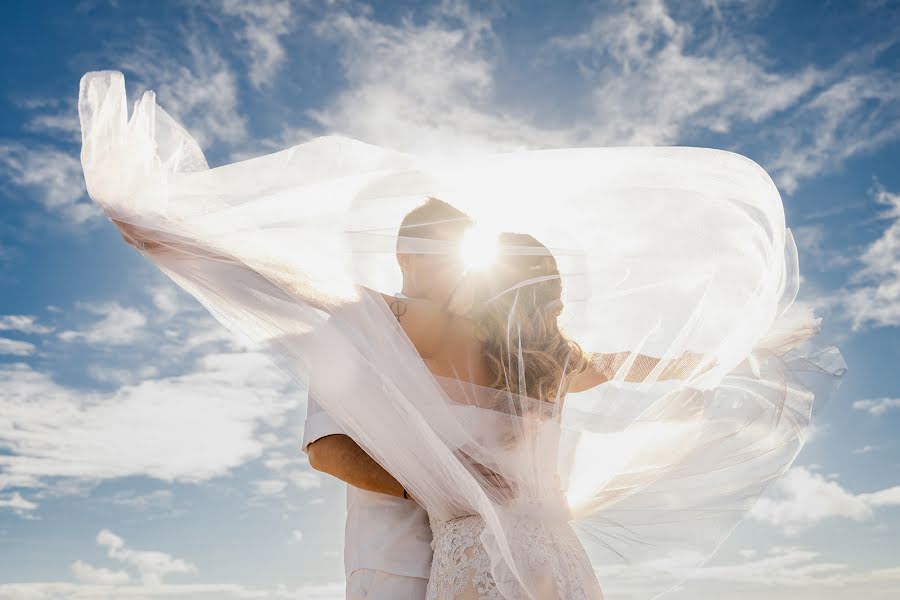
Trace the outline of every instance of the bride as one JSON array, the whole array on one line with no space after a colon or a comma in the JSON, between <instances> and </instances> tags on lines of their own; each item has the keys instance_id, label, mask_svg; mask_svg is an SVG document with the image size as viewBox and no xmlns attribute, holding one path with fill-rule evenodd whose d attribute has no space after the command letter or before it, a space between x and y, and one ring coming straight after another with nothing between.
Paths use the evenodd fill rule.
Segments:
<instances>
[{"instance_id":1,"label":"bride","mask_svg":"<svg viewBox=\"0 0 900 600\"><path fill-rule=\"evenodd\" d=\"M89 193L134 246L231 330L253 341L299 383L315 368L318 404L427 511L434 533L430 599L649 599L670 588L703 564L746 514L767 485L789 468L804 442L813 405L832 394L847 368L836 347L811 344L821 321L795 300L800 281L796 253L777 190L760 166L730 152L692 148L571 148L446 159L416 157L345 138L325 137L275 153L210 169L196 141L145 93L128 117L122 74L103 70L83 76L78 104L83 134L82 161ZM460 244L441 236L409 235L397 230L403 214L429 196L450 200L480 223ZM400 298L383 291L397 288L396 254L423 256L448 284L446 298Z\"/></svg>"}]
</instances>

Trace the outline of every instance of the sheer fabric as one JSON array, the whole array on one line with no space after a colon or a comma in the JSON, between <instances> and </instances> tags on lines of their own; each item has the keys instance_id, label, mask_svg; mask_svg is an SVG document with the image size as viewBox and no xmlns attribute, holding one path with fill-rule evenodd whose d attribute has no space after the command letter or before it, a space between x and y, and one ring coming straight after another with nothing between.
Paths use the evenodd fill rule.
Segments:
<instances>
[{"instance_id":1,"label":"sheer fabric","mask_svg":"<svg viewBox=\"0 0 900 600\"><path fill-rule=\"evenodd\" d=\"M765 171L746 157L720 150L679 147L551 149L454 158L417 157L344 137L326 136L263 156L210 169L197 142L145 92L129 115L122 73L98 70L82 77L79 104L83 141L81 158L89 194L111 217L153 231L155 240L172 251L144 255L208 309L224 326L252 340L299 383L316 372L319 404L374 458L392 473L427 510L435 528L473 526L498 593L504 598L653 598L702 565L747 513L760 494L791 465L803 445L813 409L832 395L847 367L838 349L817 341L821 320L796 300L799 282L797 252L777 189ZM595 353L594 368L609 380L581 393L558 394L552 401L432 374L378 292L393 293L401 288L395 248L421 253L458 253L458 244L397 235L403 214L428 196L438 197L469 213L484 229L529 232L549 248L558 264L563 287L561 326L584 348ZM523 323L510 319L507 334L520 366L530 360L515 343ZM539 276L505 292L526 295ZM505 248L506 252L531 253L535 248Z\"/></svg>"}]
</instances>

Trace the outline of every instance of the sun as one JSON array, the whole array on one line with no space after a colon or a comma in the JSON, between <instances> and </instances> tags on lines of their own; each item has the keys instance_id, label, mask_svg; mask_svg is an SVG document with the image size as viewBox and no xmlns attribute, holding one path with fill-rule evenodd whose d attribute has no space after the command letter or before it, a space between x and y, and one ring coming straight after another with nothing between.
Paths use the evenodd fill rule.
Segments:
<instances>
[{"instance_id":1,"label":"sun","mask_svg":"<svg viewBox=\"0 0 900 600\"><path fill-rule=\"evenodd\" d=\"M484 270L488 268L496 261L498 254L498 242L496 233L482 226L476 225L465 231L462 243L462 258L466 270Z\"/></svg>"}]
</instances>

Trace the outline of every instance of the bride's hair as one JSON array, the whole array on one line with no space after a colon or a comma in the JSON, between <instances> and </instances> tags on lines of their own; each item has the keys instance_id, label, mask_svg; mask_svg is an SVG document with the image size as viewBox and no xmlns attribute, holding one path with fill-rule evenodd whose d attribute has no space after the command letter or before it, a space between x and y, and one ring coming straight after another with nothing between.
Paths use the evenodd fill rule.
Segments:
<instances>
[{"instance_id":1,"label":"bride's hair","mask_svg":"<svg viewBox=\"0 0 900 600\"><path fill-rule=\"evenodd\" d=\"M588 366L588 358L578 343L568 337L559 327L558 318L562 311L562 285L556 261L549 249L529 234L503 232L499 235L500 252L494 265L486 271L475 276L472 318L475 322L489 368L494 378L492 387L542 400L554 400L564 377L584 371ZM535 247L537 253L504 252L504 247ZM540 280L527 283L536 277Z\"/></svg>"}]
</instances>

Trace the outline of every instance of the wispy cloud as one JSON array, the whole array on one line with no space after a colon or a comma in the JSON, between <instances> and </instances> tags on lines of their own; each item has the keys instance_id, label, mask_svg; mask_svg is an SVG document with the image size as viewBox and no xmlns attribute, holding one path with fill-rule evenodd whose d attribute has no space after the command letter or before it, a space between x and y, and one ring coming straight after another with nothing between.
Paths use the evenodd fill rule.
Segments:
<instances>
[{"instance_id":1,"label":"wispy cloud","mask_svg":"<svg viewBox=\"0 0 900 600\"><path fill-rule=\"evenodd\" d=\"M803 259L804 269L808 271L808 267L814 267L822 271L841 269L852 264L853 259L834 244L829 242L824 224L818 223L810 225L791 226L791 231Z\"/></svg>"},{"instance_id":2,"label":"wispy cloud","mask_svg":"<svg viewBox=\"0 0 900 600\"><path fill-rule=\"evenodd\" d=\"M674 18L662 0L645 2L622 2L619 9L600 10L586 28L572 35L553 37L547 47L557 52L562 60L575 61L584 77L590 82L591 103L585 116L595 127L589 134L590 142L607 145L636 145L673 144L700 129L726 133L737 122L757 123L793 105L816 84L820 77L818 70L811 66L787 73L777 73L767 68L766 61L753 47L730 35L728 31L713 29L702 37L687 23Z\"/></svg>"},{"instance_id":3,"label":"wispy cloud","mask_svg":"<svg viewBox=\"0 0 900 600\"><path fill-rule=\"evenodd\" d=\"M258 352L203 355L185 375L146 380L103 395L64 386L25 364L0 365L0 443L8 452L0 455L0 489L12 487L37 489L60 485L57 479L95 482L111 478L140 475L162 480L198 483L213 478L262 455L266 445L256 437L259 427L278 427L287 412L296 408L299 400L288 392L292 387L286 375Z\"/></svg>"},{"instance_id":4,"label":"wispy cloud","mask_svg":"<svg viewBox=\"0 0 900 600\"><path fill-rule=\"evenodd\" d=\"M306 454L299 450L297 441L293 438L286 441L274 440L269 444L274 448L267 453L262 463L274 476L285 479L298 489L303 491L321 488L323 475L311 469ZM276 447L283 447L292 452L288 454L281 450L273 449Z\"/></svg>"},{"instance_id":5,"label":"wispy cloud","mask_svg":"<svg viewBox=\"0 0 900 600\"><path fill-rule=\"evenodd\" d=\"M105 568L96 567L78 559L70 565L70 569L75 579L81 582L98 584L103 585L119 585L127 583L131 580L127 572L119 570L115 571Z\"/></svg>"},{"instance_id":6,"label":"wispy cloud","mask_svg":"<svg viewBox=\"0 0 900 600\"><path fill-rule=\"evenodd\" d=\"M751 516L755 519L781 528L786 534L793 535L811 526L826 520L841 518L862 522L871 520L874 516L874 509L883 506L900 506L900 485L871 493L854 494L843 487L837 482L801 466L790 470L774 484L773 492L759 499L752 509Z\"/></svg>"},{"instance_id":7,"label":"wispy cloud","mask_svg":"<svg viewBox=\"0 0 900 600\"><path fill-rule=\"evenodd\" d=\"M100 217L102 211L93 203L87 201L80 161L76 155L52 146L34 145L27 145L14 141L0 141L0 179L6 180L9 184L27 192L43 208L63 221L75 225L80 225Z\"/></svg>"},{"instance_id":8,"label":"wispy cloud","mask_svg":"<svg viewBox=\"0 0 900 600\"><path fill-rule=\"evenodd\" d=\"M24 98L20 97L12 97L13 103L28 113L23 125L26 131L42 134L46 134L51 137L64 136L64 141L80 143L81 139L80 125L77 112L77 101L73 98L63 99L59 98L37 97Z\"/></svg>"},{"instance_id":9,"label":"wispy cloud","mask_svg":"<svg viewBox=\"0 0 900 600\"><path fill-rule=\"evenodd\" d=\"M552 89L525 112L499 99L516 91L498 88L503 43L490 16L463 3L440 2L421 23L403 19L393 24L377 22L370 15L336 11L317 22L313 30L322 38L337 42L347 85L321 107L307 112L326 131L414 152L445 152L592 145L679 144L704 132L717 134L741 131L736 148L757 148L757 154L785 191L794 192L801 181L839 168L846 160L900 138L900 78L873 65L888 46L873 44L836 65L810 65L778 69L760 39L736 31L735 20L721 17L741 13L743 9L727 2L710 3L710 10L720 17L714 26L700 28L672 12L662 0L620 2L600 7L580 31L538 41L540 59L520 65L523 69L576 70L578 74L564 98L554 98ZM550 127L536 118L542 106L558 111L561 102L567 114ZM763 14L768 9L758 4L749 14Z\"/></svg>"},{"instance_id":10,"label":"wispy cloud","mask_svg":"<svg viewBox=\"0 0 900 600\"><path fill-rule=\"evenodd\" d=\"M896 72L874 68L869 64L858 64L852 60L851 66L834 68L838 72L829 75L830 83L817 91L811 100L800 105L783 128L774 129L773 144L779 150L769 163L785 190L794 191L801 180L835 170L851 157L875 150L900 137L900 77Z\"/></svg>"},{"instance_id":11,"label":"wispy cloud","mask_svg":"<svg viewBox=\"0 0 900 600\"><path fill-rule=\"evenodd\" d=\"M171 490L165 489L158 489L150 492L141 494L137 493L133 490L125 490L117 492L107 499L110 503L123 506L142 511L161 508L170 508L173 500L174 494Z\"/></svg>"},{"instance_id":12,"label":"wispy cloud","mask_svg":"<svg viewBox=\"0 0 900 600\"><path fill-rule=\"evenodd\" d=\"M53 327L42 325L37 322L37 317L30 315L0 315L0 331L17 331L30 334L45 334L53 331Z\"/></svg>"},{"instance_id":13,"label":"wispy cloud","mask_svg":"<svg viewBox=\"0 0 900 600\"><path fill-rule=\"evenodd\" d=\"M30 516L31 512L38 508L37 504L26 499L18 492L13 492L9 494L0 494L0 509L8 509L13 511L18 515L26 518Z\"/></svg>"},{"instance_id":14,"label":"wispy cloud","mask_svg":"<svg viewBox=\"0 0 900 600\"><path fill-rule=\"evenodd\" d=\"M774 546L766 552L738 563L709 565L690 571L691 582L716 582L733 584L731 588L722 589L718 597L739 598L754 598L763 593L770 598L782 586L791 590L784 597L796 597L797 593L814 592L809 598L837 598L846 596L833 596L823 590L845 587L851 589L852 593L867 597L889 597L874 594L888 590L883 585L900 582L900 566L882 569L861 569L843 562L830 561L824 558L821 552L800 547ZM698 593L696 588L692 590L693 597L717 597L712 594ZM734 585L741 584L737 590Z\"/></svg>"},{"instance_id":15,"label":"wispy cloud","mask_svg":"<svg viewBox=\"0 0 900 600\"><path fill-rule=\"evenodd\" d=\"M877 214L877 219L888 222L881 235L864 247L856 261L859 266L850 273L847 286L832 293L832 302L842 309L843 315L850 322L853 331L858 331L870 326L900 326L900 194L889 191L876 181L871 190L872 197L877 204L888 207Z\"/></svg>"},{"instance_id":16,"label":"wispy cloud","mask_svg":"<svg viewBox=\"0 0 900 600\"><path fill-rule=\"evenodd\" d=\"M104 345L112 346L133 344L142 333L147 322L145 315L137 309L122 306L116 302L107 303L83 303L82 307L92 313L102 317L81 331L65 330L58 333L58 337L64 341L69 342L81 340L86 343L98 346Z\"/></svg>"},{"instance_id":17,"label":"wispy cloud","mask_svg":"<svg viewBox=\"0 0 900 600\"><path fill-rule=\"evenodd\" d=\"M137 569L141 579L145 585L156 586L160 584L164 576L174 573L193 573L197 571L196 566L182 559L177 559L166 553L157 551L136 550L127 546L122 538L105 528L97 536L96 540L99 545L106 547L109 557Z\"/></svg>"},{"instance_id":18,"label":"wispy cloud","mask_svg":"<svg viewBox=\"0 0 900 600\"><path fill-rule=\"evenodd\" d=\"M866 411L875 416L880 416L892 409L900 409L900 398L886 398L869 399L854 401L853 408L859 410Z\"/></svg>"},{"instance_id":19,"label":"wispy cloud","mask_svg":"<svg viewBox=\"0 0 900 600\"><path fill-rule=\"evenodd\" d=\"M167 583L159 585L120 585L76 583L57 581L0 584L0 596L7 600L57 600L61 598L75 598L89 600L159 600L176 598L182 600L208 599L212 600L288 598L300 600L343 600L345 596L345 584L341 582L315 585L257 587L230 583L209 583L183 584Z\"/></svg>"},{"instance_id":20,"label":"wispy cloud","mask_svg":"<svg viewBox=\"0 0 900 600\"><path fill-rule=\"evenodd\" d=\"M247 44L250 61L248 77L255 88L267 87L273 83L272 79L285 59L285 51L281 39L291 31L294 18L290 2L278 0L248 3L237 0L226 0L223 4L215 3L224 14L236 18L240 24L240 28L235 31L235 37Z\"/></svg>"},{"instance_id":21,"label":"wispy cloud","mask_svg":"<svg viewBox=\"0 0 900 600\"><path fill-rule=\"evenodd\" d=\"M490 20L462 3L444 2L429 10L428 20L421 24L403 18L398 25L379 22L367 15L336 11L315 24L314 30L320 37L337 43L347 85L322 108L307 111L326 132L346 135L407 151L449 153L476 150L511 149L538 146L566 145L571 139L569 132L542 129L523 118L519 118L495 102L492 48L497 42Z\"/></svg>"},{"instance_id":22,"label":"wispy cloud","mask_svg":"<svg viewBox=\"0 0 900 600\"><path fill-rule=\"evenodd\" d=\"M90 600L149 600L167 598L203 598L230 599L295 598L305 600L339 600L344 598L344 582L315 585L304 585L291 588L283 584L261 587L227 583L174 583L163 580L176 576L198 576L199 570L194 562L157 550L134 549L120 536L108 529L103 529L96 536L95 543L106 550L107 557L116 563L118 568L97 566L80 559L69 564L69 571L78 582L37 582L0 584L0 597L11 600L50 600L63 597ZM296 529L291 532L290 542L295 544L302 541L303 533Z\"/></svg>"},{"instance_id":23,"label":"wispy cloud","mask_svg":"<svg viewBox=\"0 0 900 600\"><path fill-rule=\"evenodd\" d=\"M278 480L269 480L259 480L251 482L260 494L268 496L281 494L288 484L284 481Z\"/></svg>"},{"instance_id":24,"label":"wispy cloud","mask_svg":"<svg viewBox=\"0 0 900 600\"><path fill-rule=\"evenodd\" d=\"M204 30L189 31L185 28L183 37L184 48L164 48L164 42L149 36L144 43L136 44L133 53L121 60L121 68L135 74L135 78L129 80L129 96L135 98L146 89L155 90L157 102L192 134L204 149L217 144L235 144L247 138L247 120L240 110L238 78L233 67Z\"/></svg>"},{"instance_id":25,"label":"wispy cloud","mask_svg":"<svg viewBox=\"0 0 900 600\"><path fill-rule=\"evenodd\" d=\"M34 354L36 351L36 346L30 342L0 337L0 355L27 356Z\"/></svg>"}]
</instances>

